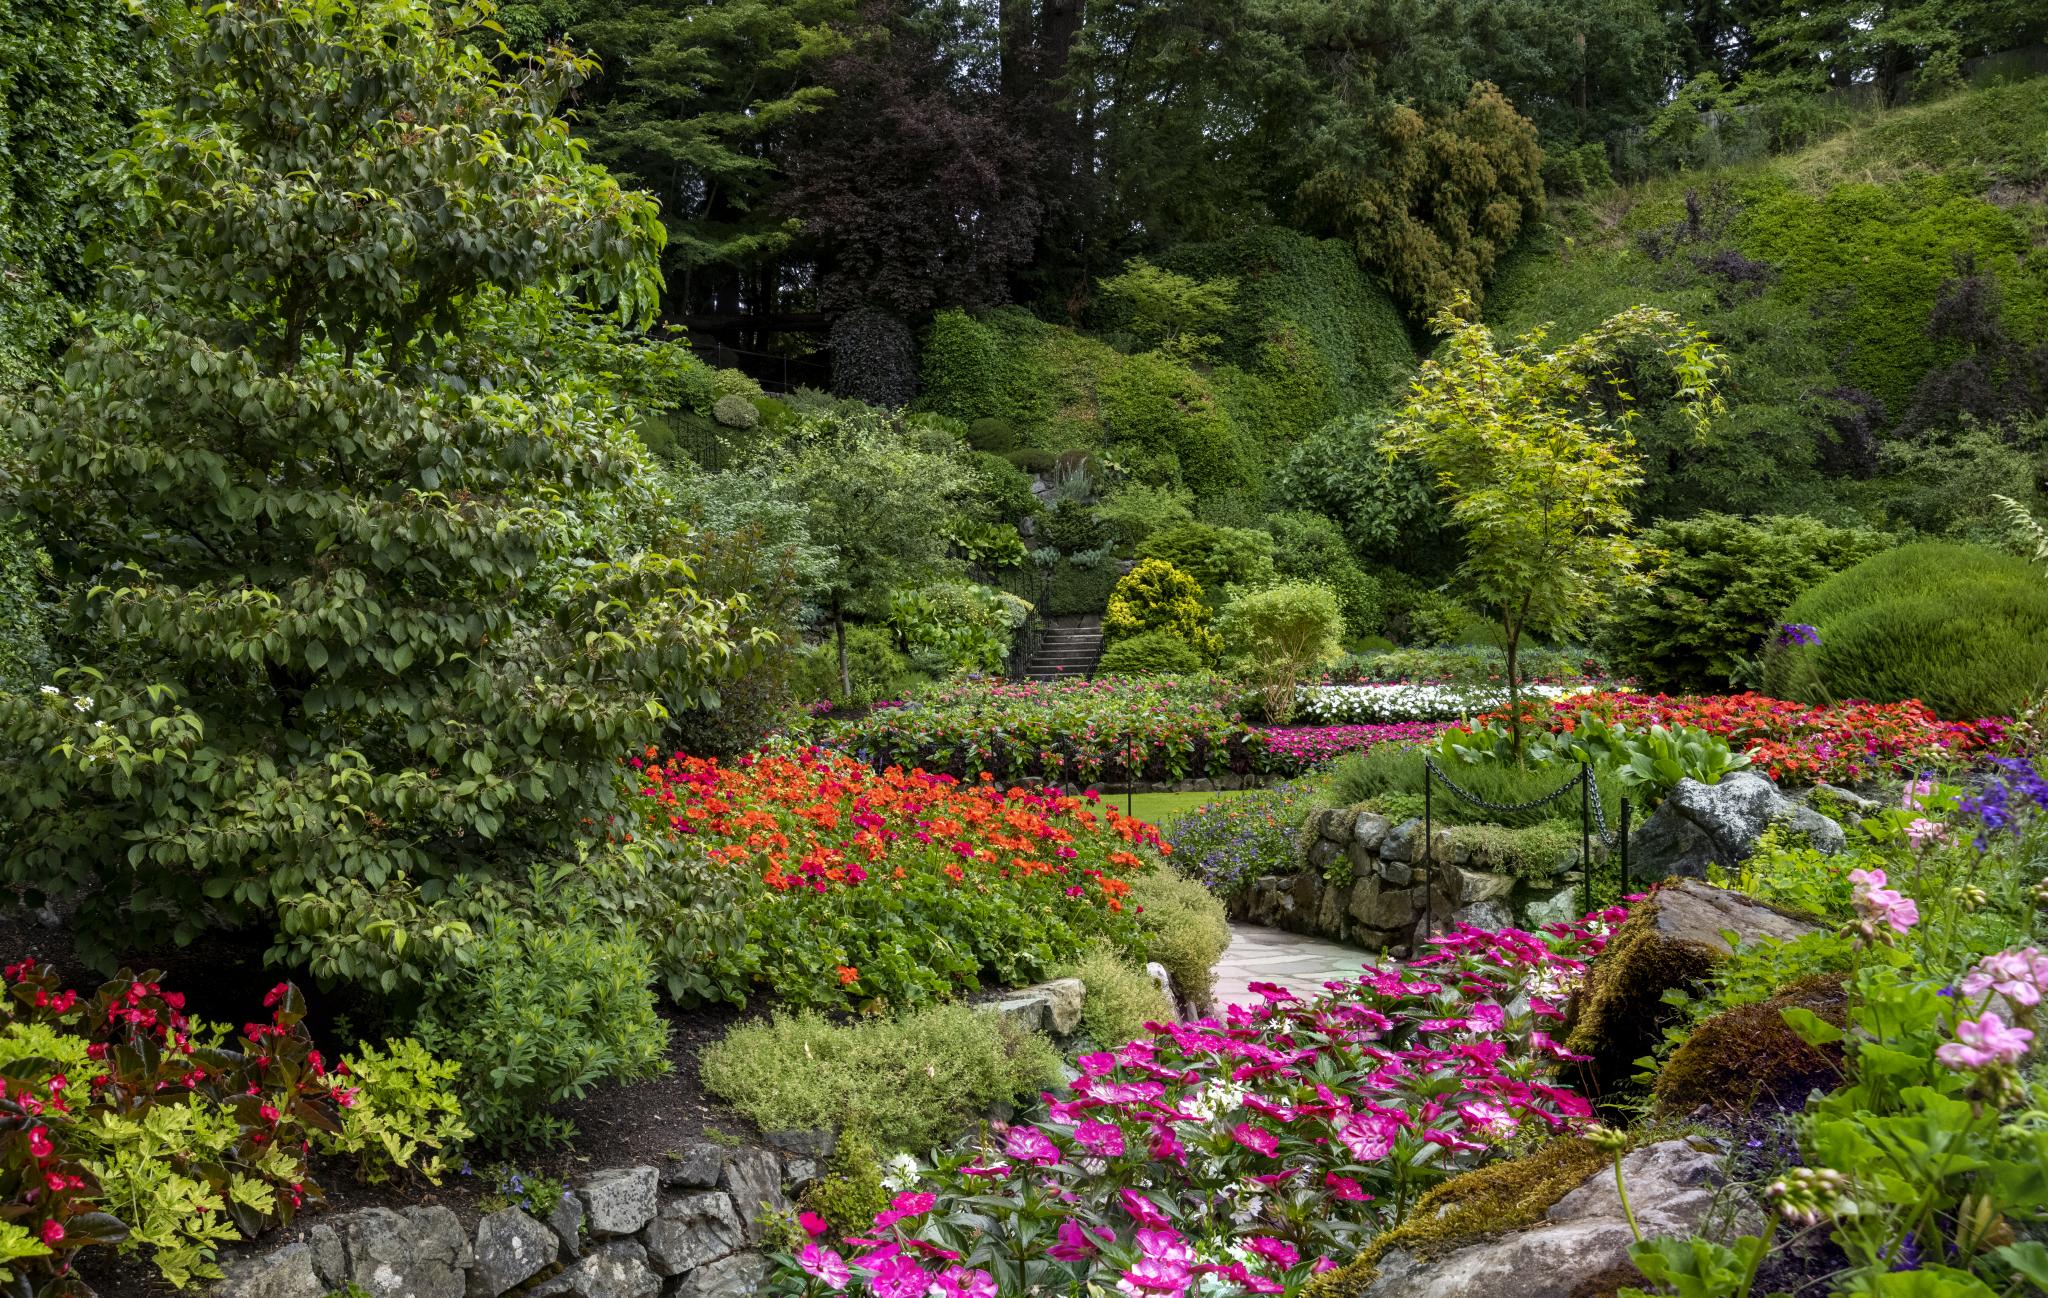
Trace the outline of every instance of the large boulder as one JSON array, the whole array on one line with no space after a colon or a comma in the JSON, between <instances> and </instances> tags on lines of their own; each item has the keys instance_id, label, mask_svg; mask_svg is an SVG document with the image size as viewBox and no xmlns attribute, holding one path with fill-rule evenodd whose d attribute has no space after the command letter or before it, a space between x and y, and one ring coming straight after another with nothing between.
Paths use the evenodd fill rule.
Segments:
<instances>
[{"instance_id":1,"label":"large boulder","mask_svg":"<svg viewBox=\"0 0 2048 1298\"><path fill-rule=\"evenodd\" d=\"M484 1216L476 1229L474 1263L467 1280L467 1298L497 1298L556 1261L560 1247L556 1233L515 1206Z\"/></svg>"},{"instance_id":2,"label":"large boulder","mask_svg":"<svg viewBox=\"0 0 2048 1298\"><path fill-rule=\"evenodd\" d=\"M537 1283L525 1291L525 1298L659 1298L663 1287L662 1279L648 1264L645 1249L636 1242L621 1240L601 1244L588 1251L584 1257L557 1274Z\"/></svg>"},{"instance_id":3,"label":"large boulder","mask_svg":"<svg viewBox=\"0 0 2048 1298\"><path fill-rule=\"evenodd\" d=\"M647 1225L656 1215L660 1172L651 1165L607 1170L594 1175L579 1189L586 1213L585 1225L590 1234L601 1237L614 1237L634 1234Z\"/></svg>"},{"instance_id":4,"label":"large boulder","mask_svg":"<svg viewBox=\"0 0 2048 1298\"><path fill-rule=\"evenodd\" d=\"M465 1298L466 1272L474 1258L469 1238L455 1214L445 1206L399 1210L368 1208L316 1226L308 1234L314 1265L331 1290L353 1285L375 1298Z\"/></svg>"},{"instance_id":5,"label":"large boulder","mask_svg":"<svg viewBox=\"0 0 2048 1298\"><path fill-rule=\"evenodd\" d=\"M1548 1207L1534 1225L1438 1251L1420 1246L1387 1248L1377 1256L1369 1283L1352 1291L1364 1298L1568 1298L1592 1279L1632 1274L1627 1251L1635 1239L1622 1210L1611 1170L1601 1165ZM1623 1158L1623 1172L1632 1208L1645 1235L1687 1236L1708 1227L1722 1177L1722 1157L1674 1139L1634 1150ZM1760 1219L1753 1208L1736 1214L1726 1233L1755 1229Z\"/></svg>"},{"instance_id":6,"label":"large boulder","mask_svg":"<svg viewBox=\"0 0 2048 1298\"><path fill-rule=\"evenodd\" d=\"M1843 1063L1840 1045L1809 1045L1785 1020L1783 1010L1801 1008L1839 1029L1846 1025L1847 1001L1844 976L1834 973L1805 978L1784 988L1765 1001L1725 1009L1702 1022L1661 1065L1652 1088L1661 1108L1671 1114L1687 1114L1704 1107L1745 1114L1763 1110L1800 1108L1814 1089L1829 1089L1840 1079Z\"/></svg>"},{"instance_id":7,"label":"large boulder","mask_svg":"<svg viewBox=\"0 0 2048 1298\"><path fill-rule=\"evenodd\" d=\"M1656 890L1638 905L1590 966L1585 987L1574 1002L1567 1047L1591 1058L1584 1066L1594 1094L1606 1094L1629 1080L1636 1059L1652 1051L1672 1010L1663 1001L1666 990L1693 986L1732 951L1728 937L1745 946L1768 940L1788 943L1814 931L1816 926L1778 912L1739 893L1688 879Z\"/></svg>"},{"instance_id":8,"label":"large boulder","mask_svg":"<svg viewBox=\"0 0 2048 1298\"><path fill-rule=\"evenodd\" d=\"M1637 881L1655 881L1674 876L1703 878L1710 863L1732 868L1746 860L1765 831L1777 824L1805 835L1814 848L1829 855L1842 849L1846 840L1841 826L1813 809L1784 796L1768 777L1753 771L1736 771L1711 786L1683 778L1629 839L1630 875Z\"/></svg>"}]
</instances>

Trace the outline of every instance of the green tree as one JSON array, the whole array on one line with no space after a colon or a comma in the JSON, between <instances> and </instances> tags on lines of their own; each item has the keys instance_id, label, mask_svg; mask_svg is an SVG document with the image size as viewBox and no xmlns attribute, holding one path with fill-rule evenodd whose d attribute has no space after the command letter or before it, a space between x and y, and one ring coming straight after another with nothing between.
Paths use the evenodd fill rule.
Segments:
<instances>
[{"instance_id":1,"label":"green tree","mask_svg":"<svg viewBox=\"0 0 2048 1298\"><path fill-rule=\"evenodd\" d=\"M873 413L815 420L775 468L784 496L807 503L809 541L831 552L833 563L821 583L822 596L832 619L842 692L852 695L845 626L850 612L884 617L890 592L948 572L949 523L974 489L975 480L964 462L944 441L906 430L896 419Z\"/></svg>"},{"instance_id":2,"label":"green tree","mask_svg":"<svg viewBox=\"0 0 2048 1298\"><path fill-rule=\"evenodd\" d=\"M1192 361L1204 358L1223 341L1216 331L1235 308L1236 280L1226 277L1199 279L1162 269L1140 258L1129 261L1122 274L1102 281L1098 287L1102 297L1115 305L1133 333L1157 351L1179 360Z\"/></svg>"},{"instance_id":3,"label":"green tree","mask_svg":"<svg viewBox=\"0 0 2048 1298\"><path fill-rule=\"evenodd\" d=\"M638 446L607 387L536 361L585 325L565 302L587 293L642 319L654 312L661 229L652 204L588 163L552 111L589 65L561 49L499 65L483 11L418 0L255 0L213 8L179 53L185 81L111 165L138 232L113 273L109 319L7 423L28 464L18 503L72 597L61 621L55 692L0 698L1 878L39 892L81 897L80 948L104 959L115 940L153 929L186 942L208 926L281 919L278 955L392 987L431 974L390 920L505 885L545 860L573 860L592 823L618 809L613 776L620 753L659 737L667 697L688 697L736 656L734 609L700 599L685 563L609 540L601 520L638 509Z\"/></svg>"},{"instance_id":4,"label":"green tree","mask_svg":"<svg viewBox=\"0 0 2048 1298\"><path fill-rule=\"evenodd\" d=\"M1541 329L1523 335L1504 351L1477 316L1469 298L1461 298L1432 321L1447 342L1420 370L1406 405L1381 438L1387 455L1415 454L1429 464L1450 503L1450 522L1464 533L1465 555L1460 571L1468 597L1494 611L1503 630L1515 755L1521 751L1519 646L1525 633L1572 628L1593 614L1605 592L1632 574L1638 562L1628 497L1643 478L1629 431L1632 397L1617 367L1647 350L1673 370L1680 396L1701 432L1723 405L1716 387L1726 359L1710 341L1667 311L1634 307L1552 352Z\"/></svg>"},{"instance_id":5,"label":"green tree","mask_svg":"<svg viewBox=\"0 0 2048 1298\"><path fill-rule=\"evenodd\" d=\"M1288 581L1238 595L1222 611L1217 625L1224 649L1238 671L1256 683L1270 724L1284 725L1293 718L1297 684L1305 675L1335 660L1342 651L1339 639L1344 623L1335 591L1318 582Z\"/></svg>"}]
</instances>

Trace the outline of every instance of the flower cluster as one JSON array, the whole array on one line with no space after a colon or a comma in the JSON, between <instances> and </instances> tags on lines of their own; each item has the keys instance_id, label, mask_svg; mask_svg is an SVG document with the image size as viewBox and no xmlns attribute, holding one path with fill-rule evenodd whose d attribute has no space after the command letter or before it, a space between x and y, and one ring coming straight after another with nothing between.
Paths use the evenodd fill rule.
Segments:
<instances>
[{"instance_id":1,"label":"flower cluster","mask_svg":"<svg viewBox=\"0 0 2048 1298\"><path fill-rule=\"evenodd\" d=\"M1324 725L1457 720L1504 705L1509 695L1505 682L1480 684L1420 683L1372 683L1304 686L1297 694L1297 716ZM1521 692L1527 700L1555 700L1583 692L1583 687L1560 685L1526 685Z\"/></svg>"},{"instance_id":2,"label":"flower cluster","mask_svg":"<svg viewBox=\"0 0 2048 1298\"><path fill-rule=\"evenodd\" d=\"M1809 624L1786 623L1780 625L1774 637L1774 643L1782 648L1786 648L1817 645L1821 641L1816 627Z\"/></svg>"},{"instance_id":3,"label":"flower cluster","mask_svg":"<svg viewBox=\"0 0 2048 1298\"><path fill-rule=\"evenodd\" d=\"M1221 897L1233 895L1262 875L1294 872L1301 865L1294 857L1294 845L1305 816L1320 802L1321 787L1311 780L1291 781L1207 804L1177 817L1167 828L1176 868Z\"/></svg>"},{"instance_id":4,"label":"flower cluster","mask_svg":"<svg viewBox=\"0 0 2048 1298\"><path fill-rule=\"evenodd\" d=\"M1231 686L1217 677L1012 682L974 680L942 688L901 706L827 728L826 742L880 767L898 763L970 778L985 769L1003 780L1041 778L1077 784L1121 782L1133 768L1141 779L1169 780L1258 770L1262 740L1233 710Z\"/></svg>"},{"instance_id":5,"label":"flower cluster","mask_svg":"<svg viewBox=\"0 0 2048 1298\"><path fill-rule=\"evenodd\" d=\"M1269 771L1297 774L1350 752L1368 749L1385 743L1412 744L1428 742L1441 732L1446 723L1438 721L1414 721L1383 724L1269 728L1264 731L1265 764Z\"/></svg>"},{"instance_id":6,"label":"flower cluster","mask_svg":"<svg viewBox=\"0 0 2048 1298\"><path fill-rule=\"evenodd\" d=\"M1778 780L1856 780L1953 764L2005 741L2008 723L1998 718L1964 722L1943 721L1918 701L1890 704L1852 703L1812 706L1750 693L1727 696L1674 697L1619 693L1580 693L1550 702L1548 725L1553 732L1570 729L1583 715L1641 730L1655 724L1692 726L1723 738L1749 755L1753 763Z\"/></svg>"},{"instance_id":7,"label":"flower cluster","mask_svg":"<svg viewBox=\"0 0 2048 1298\"><path fill-rule=\"evenodd\" d=\"M2017 831L2028 818L2048 811L2048 780L2027 758L1990 758L1998 772L1979 792L1962 800L1958 807L1979 822L1980 827L1976 841L1980 850L1987 847L1992 836Z\"/></svg>"},{"instance_id":8,"label":"flower cluster","mask_svg":"<svg viewBox=\"0 0 2048 1298\"><path fill-rule=\"evenodd\" d=\"M1852 902L1859 913L1862 936L1869 941L1889 940L1890 933L1907 934L1919 921L1918 903L1887 886L1887 874L1881 869L1853 869L1847 875L1852 885Z\"/></svg>"},{"instance_id":9,"label":"flower cluster","mask_svg":"<svg viewBox=\"0 0 2048 1298\"><path fill-rule=\"evenodd\" d=\"M1983 957L1960 979L1959 988L1964 995L1974 997L1996 994L2024 1012L2033 1010L2048 992L2048 956L2034 946L2020 950L1999 952Z\"/></svg>"},{"instance_id":10,"label":"flower cluster","mask_svg":"<svg viewBox=\"0 0 2048 1298\"><path fill-rule=\"evenodd\" d=\"M1570 1058L1548 1034L1563 1017L1562 1003L1623 912L1615 910L1542 934L1460 928L1421 960L1377 967L1304 997L1272 985L1253 986L1264 1002L1200 1022L1151 1025L1154 1035L1079 1060L1079 1076L1061 1095L1047 1095L1044 1119L996 1130L938 1161L919 1190L907 1191L839 1251L817 1240L788 1266L810 1293L852 1291L893 1298L940 1293L1119 1292L1133 1298L1172 1298L1219 1289L1291 1295L1401 1216L1430 1183L1472 1166L1522 1131L1565 1131L1591 1117L1587 1101L1553 1081L1557 1061Z\"/></svg>"},{"instance_id":11,"label":"flower cluster","mask_svg":"<svg viewBox=\"0 0 2048 1298\"><path fill-rule=\"evenodd\" d=\"M753 754L732 763L650 751L625 763L640 833L695 846L744 886L742 899L757 976L786 1001L844 1008L877 999L909 1005L949 998L993 981L1009 985L1030 982L1098 936L1130 943L1138 907L1127 902L1133 880L1169 851L1155 828L1097 799L998 785L987 773L972 783L920 770L876 770L847 754L808 748L791 754Z\"/></svg>"},{"instance_id":12,"label":"flower cluster","mask_svg":"<svg viewBox=\"0 0 2048 1298\"><path fill-rule=\"evenodd\" d=\"M1987 1011L1978 1020L1962 1019L1956 1025L1957 1040L1943 1044L1936 1051L1936 1058L1946 1066L1959 1070L1976 1070L2017 1065L2030 1048L2034 1033L2026 1029L2007 1026L1999 1014Z\"/></svg>"}]
</instances>

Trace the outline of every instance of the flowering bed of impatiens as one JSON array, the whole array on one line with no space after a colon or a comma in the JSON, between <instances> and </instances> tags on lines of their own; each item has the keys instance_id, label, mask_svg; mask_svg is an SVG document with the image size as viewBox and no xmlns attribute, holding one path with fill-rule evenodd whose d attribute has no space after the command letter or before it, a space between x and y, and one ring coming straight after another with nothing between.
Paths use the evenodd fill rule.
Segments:
<instances>
[{"instance_id":1,"label":"flowering bed of impatiens","mask_svg":"<svg viewBox=\"0 0 2048 1298\"><path fill-rule=\"evenodd\" d=\"M881 771L848 754L813 748L782 754L753 754L730 763L651 751L627 763L627 777L638 796L638 833L698 844L740 884L749 937L744 973L790 1003L844 1008L874 1002L908 1005L950 998L992 981L1014 986L1043 978L1098 936L1127 945L1135 934L1136 912L1126 901L1132 879L1169 851L1152 825L1125 817L1109 803L894 767Z\"/></svg>"},{"instance_id":2,"label":"flowering bed of impatiens","mask_svg":"<svg viewBox=\"0 0 2048 1298\"><path fill-rule=\"evenodd\" d=\"M1506 684L1406 683L1360 683L1304 686L1297 692L1297 721L1326 725L1458 720L1503 705L1509 696ZM1584 691L1580 686L1527 684L1521 693L1528 700L1553 700Z\"/></svg>"},{"instance_id":3,"label":"flowering bed of impatiens","mask_svg":"<svg viewBox=\"0 0 2048 1298\"><path fill-rule=\"evenodd\" d=\"M1552 1080L1564 1052L1550 1036L1571 989L1624 912L1615 909L1541 935L1460 927L1424 959L1376 967L1307 996L1259 985L1264 1004L1198 1022L1153 1026L1155 1035L1079 1059L1080 1078L1048 1101L1043 1119L993 1131L985 1140L942 1157L858 1235L834 1240L822 1219L803 1219L811 1241L779 1261L781 1287L813 1293L864 1292L879 1298L989 1298L997 1294L1111 1292L1138 1297L1206 1292L1294 1293L1401 1217L1428 1185L1477 1163L1521 1130L1563 1130L1590 1116L1586 1100Z\"/></svg>"},{"instance_id":4,"label":"flowering bed of impatiens","mask_svg":"<svg viewBox=\"0 0 2048 1298\"><path fill-rule=\"evenodd\" d=\"M1262 738L1236 714L1230 683L1214 676L1036 682L968 681L927 693L901 706L827 728L826 742L878 766L913 766L972 778L986 770L1001 780L1038 777L1079 785L1122 780L1133 765L1144 780L1172 780L1258 770Z\"/></svg>"},{"instance_id":5,"label":"flowering bed of impatiens","mask_svg":"<svg viewBox=\"0 0 2048 1298\"><path fill-rule=\"evenodd\" d=\"M1726 696L1673 697L1622 693L1580 693L1552 700L1542 721L1552 730L1568 729L1585 714L1639 729L1654 724L1693 726L1726 739L1775 779L1795 781L1853 781L1956 764L2005 741L2008 723L2003 717L1964 722L1944 721L1919 702L1876 704L1853 702L1815 706L1749 693ZM1478 718L1482 724L1497 717Z\"/></svg>"},{"instance_id":6,"label":"flowering bed of impatiens","mask_svg":"<svg viewBox=\"0 0 2048 1298\"><path fill-rule=\"evenodd\" d=\"M1412 744L1430 741L1446 727L1444 722L1424 721L1368 725L1268 727L1263 732L1266 771L1277 774L1298 774L1347 753L1365 750L1385 743Z\"/></svg>"}]
</instances>

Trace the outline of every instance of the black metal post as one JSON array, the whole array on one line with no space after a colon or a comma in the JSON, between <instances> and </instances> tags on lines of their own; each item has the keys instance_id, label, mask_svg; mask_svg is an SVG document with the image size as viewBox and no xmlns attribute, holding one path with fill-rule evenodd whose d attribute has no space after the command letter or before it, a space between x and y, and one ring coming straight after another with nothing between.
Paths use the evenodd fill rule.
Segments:
<instances>
[{"instance_id":1,"label":"black metal post","mask_svg":"<svg viewBox=\"0 0 2048 1298\"><path fill-rule=\"evenodd\" d=\"M1590 848L1592 838L1591 821L1591 798L1597 795L1590 764L1581 762L1582 819L1582 891L1583 903L1582 914L1592 912L1592 883L1593 865Z\"/></svg>"},{"instance_id":2,"label":"black metal post","mask_svg":"<svg viewBox=\"0 0 2048 1298\"><path fill-rule=\"evenodd\" d=\"M1426 939L1432 934L1434 890L1433 814L1432 789L1434 782L1434 770L1429 758L1425 755L1425 782L1424 909L1422 937ZM1410 955L1421 956L1420 942Z\"/></svg>"},{"instance_id":3,"label":"black metal post","mask_svg":"<svg viewBox=\"0 0 2048 1298\"><path fill-rule=\"evenodd\" d=\"M1136 777L1134 766L1135 760L1135 736L1127 733L1126 742L1126 780L1127 818L1133 817L1133 802Z\"/></svg>"},{"instance_id":4,"label":"black metal post","mask_svg":"<svg viewBox=\"0 0 2048 1298\"><path fill-rule=\"evenodd\" d=\"M1624 794L1620 804L1618 848L1620 893L1626 893L1630 882L1629 869L1629 842L1632 813L1632 801Z\"/></svg>"}]
</instances>

